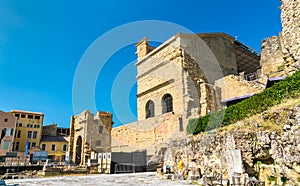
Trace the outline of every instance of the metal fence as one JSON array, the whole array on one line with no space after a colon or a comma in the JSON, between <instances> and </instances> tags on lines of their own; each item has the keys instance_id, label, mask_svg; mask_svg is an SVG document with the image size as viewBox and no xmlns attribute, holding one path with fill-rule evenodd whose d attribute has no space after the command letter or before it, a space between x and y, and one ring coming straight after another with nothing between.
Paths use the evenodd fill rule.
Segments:
<instances>
[{"instance_id":1,"label":"metal fence","mask_svg":"<svg viewBox=\"0 0 300 186\"><path fill-rule=\"evenodd\" d=\"M146 157L146 150L142 151L136 152L112 152L111 157L112 161L111 162L111 173L131 172L141 172L146 171L146 164L147 166Z\"/></svg>"},{"instance_id":2,"label":"metal fence","mask_svg":"<svg viewBox=\"0 0 300 186\"><path fill-rule=\"evenodd\" d=\"M127 164L122 163L120 164L115 164L114 173L134 173L135 171L135 167L134 163L125 163Z\"/></svg>"}]
</instances>

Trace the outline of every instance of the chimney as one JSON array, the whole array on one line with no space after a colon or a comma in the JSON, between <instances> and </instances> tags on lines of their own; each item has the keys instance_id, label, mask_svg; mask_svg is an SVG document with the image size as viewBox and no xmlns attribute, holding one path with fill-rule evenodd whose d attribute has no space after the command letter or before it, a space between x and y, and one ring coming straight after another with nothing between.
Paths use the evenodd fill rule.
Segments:
<instances>
[{"instance_id":1,"label":"chimney","mask_svg":"<svg viewBox=\"0 0 300 186\"><path fill-rule=\"evenodd\" d=\"M137 49L136 53L138 57L138 60L142 59L145 56L155 48L151 46L150 46L148 42L148 38L145 37L141 40L135 45Z\"/></svg>"}]
</instances>

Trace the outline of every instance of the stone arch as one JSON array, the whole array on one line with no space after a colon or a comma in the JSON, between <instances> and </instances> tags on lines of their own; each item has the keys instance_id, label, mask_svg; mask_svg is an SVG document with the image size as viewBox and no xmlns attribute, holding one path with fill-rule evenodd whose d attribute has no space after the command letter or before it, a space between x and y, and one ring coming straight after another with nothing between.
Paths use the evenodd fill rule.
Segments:
<instances>
[{"instance_id":1,"label":"stone arch","mask_svg":"<svg viewBox=\"0 0 300 186\"><path fill-rule=\"evenodd\" d=\"M145 110L145 114L146 118L154 117L155 116L154 109L155 111L154 107L155 109L154 105L155 106L153 101L151 100L150 100L146 103Z\"/></svg>"},{"instance_id":2,"label":"stone arch","mask_svg":"<svg viewBox=\"0 0 300 186\"><path fill-rule=\"evenodd\" d=\"M172 94L165 94L162 98L162 112L163 114L168 112L172 112L173 110L173 99L171 95Z\"/></svg>"},{"instance_id":3,"label":"stone arch","mask_svg":"<svg viewBox=\"0 0 300 186\"><path fill-rule=\"evenodd\" d=\"M81 163L82 147L82 137L80 136L79 135L76 141L76 145L75 156L75 164L79 165Z\"/></svg>"}]
</instances>

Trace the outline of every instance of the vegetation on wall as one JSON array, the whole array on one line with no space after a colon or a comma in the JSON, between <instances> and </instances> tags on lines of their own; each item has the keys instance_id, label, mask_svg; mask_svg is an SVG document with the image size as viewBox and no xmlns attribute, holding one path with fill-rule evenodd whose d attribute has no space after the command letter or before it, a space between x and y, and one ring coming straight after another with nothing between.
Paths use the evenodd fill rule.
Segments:
<instances>
[{"instance_id":1,"label":"vegetation on wall","mask_svg":"<svg viewBox=\"0 0 300 186\"><path fill-rule=\"evenodd\" d=\"M225 126L243 119L250 116L260 113L275 105L279 104L283 99L295 96L300 92L300 71L297 72L283 80L275 84L271 87L266 89L262 92L251 97L227 108L221 111L210 114L202 117L189 120L186 130L188 134L197 134L201 132L208 131L220 127Z\"/></svg>"}]
</instances>

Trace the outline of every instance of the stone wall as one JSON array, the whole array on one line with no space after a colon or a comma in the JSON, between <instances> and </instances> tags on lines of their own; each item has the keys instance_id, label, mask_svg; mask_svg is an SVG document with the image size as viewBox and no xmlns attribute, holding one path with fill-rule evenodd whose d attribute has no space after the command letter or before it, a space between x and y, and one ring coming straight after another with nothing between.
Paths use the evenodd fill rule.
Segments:
<instances>
[{"instance_id":1,"label":"stone wall","mask_svg":"<svg viewBox=\"0 0 300 186\"><path fill-rule=\"evenodd\" d=\"M57 124L53 124L55 123L52 124L47 126L43 126L42 129L42 135L52 136L56 136L57 134Z\"/></svg>"},{"instance_id":2,"label":"stone wall","mask_svg":"<svg viewBox=\"0 0 300 186\"><path fill-rule=\"evenodd\" d=\"M180 120L181 115L169 113L167 113L162 116L150 118L141 122L140 121L132 123L118 127L112 129L112 152L129 152L139 150L147 149L147 156L152 156L156 154L161 154L160 150L164 147L166 147L167 142L171 139L177 138L182 139L184 135L178 136L179 130L183 130L183 126Z\"/></svg>"},{"instance_id":3,"label":"stone wall","mask_svg":"<svg viewBox=\"0 0 300 186\"><path fill-rule=\"evenodd\" d=\"M93 152L99 153L106 152L110 152L111 142L112 115L108 112L103 112L101 111L97 112L96 116L92 113L87 110L79 114L71 117L70 128L70 135L69 152L71 161L76 163L82 165L86 164L88 159L93 159L90 154Z\"/></svg>"},{"instance_id":4,"label":"stone wall","mask_svg":"<svg viewBox=\"0 0 300 186\"><path fill-rule=\"evenodd\" d=\"M269 77L274 77L278 76L289 75L296 70L300 68L300 0L281 0L282 3L281 8L281 12L282 32L277 36L273 36L262 41L261 47L262 49L262 57L261 62L263 73Z\"/></svg>"},{"instance_id":5,"label":"stone wall","mask_svg":"<svg viewBox=\"0 0 300 186\"><path fill-rule=\"evenodd\" d=\"M227 178L231 171L230 152L235 149L241 152L242 163L241 172L243 177L254 176L260 180L265 181L266 185L281 185L285 184L294 185L298 184L300 180L300 105L297 106L277 109L275 111L263 113L260 117L256 117L242 122L238 122L234 125L227 129L222 129L218 132L212 132L208 134L201 134L185 140L175 140L169 143L167 151L172 152L165 160L165 164L173 165L172 170L177 173L177 161L184 160L185 164L192 169L193 162L196 162L195 166L201 169L202 174L209 175L215 171L221 173Z\"/></svg>"},{"instance_id":6,"label":"stone wall","mask_svg":"<svg viewBox=\"0 0 300 186\"><path fill-rule=\"evenodd\" d=\"M284 58L282 46L282 37L273 36L271 37L263 40L261 44L262 51L261 55L261 59L262 73L267 76L270 77L282 76L284 71L283 72L284 66Z\"/></svg>"},{"instance_id":7,"label":"stone wall","mask_svg":"<svg viewBox=\"0 0 300 186\"><path fill-rule=\"evenodd\" d=\"M156 52L137 62L137 67L138 73L137 77L138 89L137 95L138 121L146 119L145 112L145 106L148 101L151 100L154 102L154 112L155 116L162 115L162 97L166 94L170 94L173 99L173 111L178 114L183 112L182 111L183 104L181 100L182 94L182 71L180 63L181 61L180 56L178 52L178 41L174 40L171 44L161 48L158 52Z\"/></svg>"},{"instance_id":8,"label":"stone wall","mask_svg":"<svg viewBox=\"0 0 300 186\"><path fill-rule=\"evenodd\" d=\"M254 81L248 81L244 79L244 77L229 75L217 81L216 80L215 86L221 88L221 94L222 100L225 100L231 98L247 95L251 94L255 94L260 92L264 90L265 87L264 84Z\"/></svg>"},{"instance_id":9,"label":"stone wall","mask_svg":"<svg viewBox=\"0 0 300 186\"><path fill-rule=\"evenodd\" d=\"M298 0L281 0L282 5L281 8L282 34L283 41L282 44L284 48L283 53L287 63L292 65L293 64L294 64L299 67L300 53L300 1Z\"/></svg>"}]
</instances>

